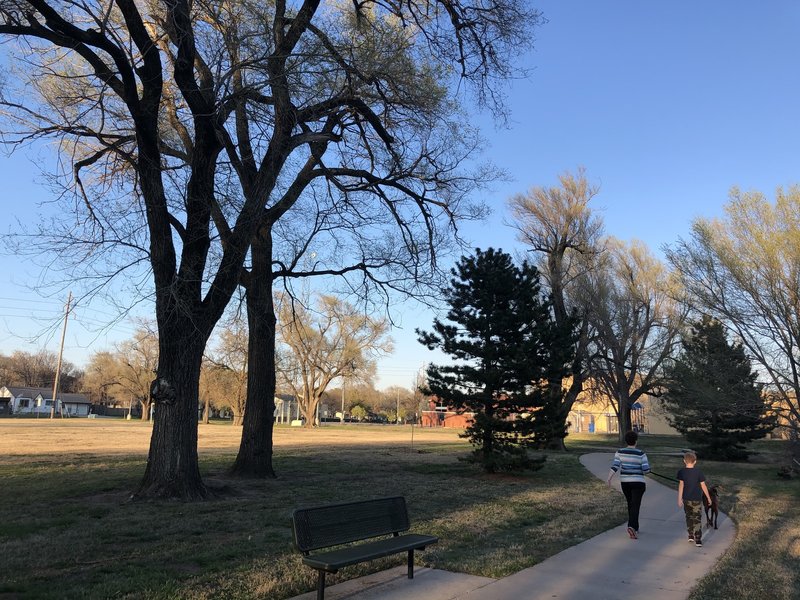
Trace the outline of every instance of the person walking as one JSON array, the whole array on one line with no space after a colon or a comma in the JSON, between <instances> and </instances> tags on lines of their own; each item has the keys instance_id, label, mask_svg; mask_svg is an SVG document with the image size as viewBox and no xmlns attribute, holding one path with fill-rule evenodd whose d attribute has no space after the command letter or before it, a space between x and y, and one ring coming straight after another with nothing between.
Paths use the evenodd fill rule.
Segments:
<instances>
[{"instance_id":1,"label":"person walking","mask_svg":"<svg viewBox=\"0 0 800 600\"><path fill-rule=\"evenodd\" d=\"M677 478L679 482L678 491L678 506L684 508L689 543L694 542L695 546L702 547L702 495L706 496L709 505L711 505L711 498L705 480L704 474L696 467L697 457L693 451L686 451L683 458L685 466L678 471Z\"/></svg>"},{"instance_id":2,"label":"person walking","mask_svg":"<svg viewBox=\"0 0 800 600\"><path fill-rule=\"evenodd\" d=\"M615 473L619 472L621 488L626 499L628 511L628 520L627 531L631 539L637 539L639 530L639 515L642 498L646 490L645 474L650 473L650 466L646 454L641 450L637 448L638 434L633 431L628 431L625 435L625 440L627 447L619 449L615 454L606 483L611 487L611 481Z\"/></svg>"}]
</instances>

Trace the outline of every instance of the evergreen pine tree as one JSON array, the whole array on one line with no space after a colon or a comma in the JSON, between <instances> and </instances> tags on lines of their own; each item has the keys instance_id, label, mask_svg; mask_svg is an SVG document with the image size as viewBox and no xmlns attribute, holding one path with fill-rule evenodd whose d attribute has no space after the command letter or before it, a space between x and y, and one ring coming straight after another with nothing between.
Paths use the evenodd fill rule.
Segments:
<instances>
[{"instance_id":1,"label":"evergreen pine tree","mask_svg":"<svg viewBox=\"0 0 800 600\"><path fill-rule=\"evenodd\" d=\"M525 262L518 268L508 254L490 248L484 252L477 248L474 256L462 258L453 271L449 289L444 289L444 297L450 306L445 323L435 319L432 332L417 331L420 341L430 349L439 349L453 358L453 365L429 365L427 394L436 396L441 402L461 412L474 412L473 421L464 434L476 448L470 457L488 472L540 468L545 458L531 459L526 449L531 446L540 447L567 434L562 422L556 418L563 392L559 386L549 385L568 376L574 345L576 324L570 321L567 327L559 327L552 317L552 307L549 299L542 297L538 270Z\"/></svg>"},{"instance_id":2,"label":"evergreen pine tree","mask_svg":"<svg viewBox=\"0 0 800 600\"><path fill-rule=\"evenodd\" d=\"M667 393L662 397L672 425L687 437L688 442L706 458L725 460L745 460L748 455L744 443L764 437L775 425L774 419L766 415L767 406L754 372L741 344L729 344L722 323L705 315L702 320L694 325L691 336L684 340L682 354L668 371Z\"/></svg>"}]
</instances>

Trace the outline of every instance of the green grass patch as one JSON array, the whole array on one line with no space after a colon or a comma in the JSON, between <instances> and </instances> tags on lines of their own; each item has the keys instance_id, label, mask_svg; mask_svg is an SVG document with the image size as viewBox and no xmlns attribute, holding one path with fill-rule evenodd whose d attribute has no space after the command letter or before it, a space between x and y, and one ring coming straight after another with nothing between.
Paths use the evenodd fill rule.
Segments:
<instances>
[{"instance_id":1,"label":"green grass patch","mask_svg":"<svg viewBox=\"0 0 800 600\"><path fill-rule=\"evenodd\" d=\"M729 515L736 524L737 534L735 541L710 574L701 580L690 596L690 600L787 600L800 598L800 481L780 479L777 475L785 450L784 442L765 440L753 444L751 448L755 453L748 462L724 462L699 460L698 466L706 475L709 485L721 485L723 490L720 494L720 509ZM683 464L680 457L661 456L654 459L654 470L673 477Z\"/></svg>"},{"instance_id":2,"label":"green grass patch","mask_svg":"<svg viewBox=\"0 0 800 600\"><path fill-rule=\"evenodd\" d=\"M469 444L451 435L430 437L411 448L389 443L358 443L359 429L343 427L336 445L276 447L275 464L278 480L235 480L225 474L234 457L233 451L202 455L201 471L209 488L224 492L202 503L128 501L144 470L143 455L18 455L0 460L0 543L5 559L3 592L18 598L69 599L111 598L186 599L217 598L287 598L314 588L316 573L301 564L299 554L293 550L289 518L294 507L394 495L406 496L415 530L440 535L440 543L417 556L421 565L493 577L508 575L621 522L625 518L617 496L579 466L578 453L551 453L543 470L523 475L488 475L458 459L470 452ZM403 555L342 570L332 581L348 579L403 563Z\"/></svg>"},{"instance_id":3,"label":"green grass patch","mask_svg":"<svg viewBox=\"0 0 800 600\"><path fill-rule=\"evenodd\" d=\"M205 502L131 502L129 498L144 472L145 458L142 452L5 455L0 460L0 547L5 562L0 594L15 598L70 599L283 599L314 589L316 573L303 565L292 545L289 517L295 507L403 494L406 498L415 530L440 536L440 542L417 556L418 563L441 569L491 577L507 576L625 521L623 499L580 466L579 456L586 452L615 450L618 446L617 436L570 436L566 453L551 452L542 470L519 475L487 475L460 460L472 448L451 433L432 433L410 447L406 438L369 443L362 428L327 428L325 443L315 443L315 433L278 429L290 442L276 447L275 464L278 480L232 480L225 472L234 459L235 445L201 453L201 469L207 485L219 493ZM714 572L700 583L692 599L798 598L797 562L800 557L800 514L797 481L782 481L776 475L782 446L766 442L754 446L758 453L752 463L700 463L710 480L723 485L722 508L736 520L740 535ZM685 444L677 437L643 436L642 443L657 471L672 476L681 463L674 454ZM403 564L404 555L343 569L330 583ZM59 436L86 429L73 426L59 430ZM225 431L226 425L214 425L213 431ZM14 435L13 427L0 433Z\"/></svg>"}]
</instances>

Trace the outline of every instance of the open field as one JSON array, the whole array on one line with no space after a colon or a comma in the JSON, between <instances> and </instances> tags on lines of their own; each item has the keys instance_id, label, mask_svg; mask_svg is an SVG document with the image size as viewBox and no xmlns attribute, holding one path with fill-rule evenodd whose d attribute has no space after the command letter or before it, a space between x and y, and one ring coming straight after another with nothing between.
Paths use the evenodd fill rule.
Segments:
<instances>
[{"instance_id":1,"label":"open field","mask_svg":"<svg viewBox=\"0 0 800 600\"><path fill-rule=\"evenodd\" d=\"M137 420L127 421L120 419L76 419L67 420L33 419L14 419L0 420L0 456L24 456L48 454L110 454L147 455L150 440L151 424ZM413 440L410 426L401 428L392 426L359 424L327 425L321 428L310 430L279 425L275 427L275 448L306 447L310 444L327 445L341 445L345 440L348 446L374 445L384 443L388 446L409 446L413 443L460 443L455 431L415 427ZM199 454L236 453L242 429L231 426L229 422L221 421L199 426Z\"/></svg>"},{"instance_id":2,"label":"open field","mask_svg":"<svg viewBox=\"0 0 800 600\"><path fill-rule=\"evenodd\" d=\"M453 431L414 428L401 426L328 426L312 431L278 426L275 433L275 464L279 478L267 481L240 481L225 476L238 446L239 429L226 424L200 425L200 457L204 478L217 497L201 503L127 501L143 472L151 426L138 421L94 420L0 420L0 548L4 562L0 584L0 599L23 598L247 598L282 599L313 588L315 578L292 549L288 517L295 506L398 494L406 496L415 529L440 536L442 542L419 555L419 564L498 578L521 569L624 521L624 501L577 463L582 452L615 448L615 440L602 436L571 438L569 453L550 453L544 470L520 476L487 476L456 459L470 449ZM796 566L800 551L800 513L797 481L784 482L774 477L777 444L764 444L756 465L702 464L709 477L724 484L723 505L739 522L740 537L717 571L704 581L694 598L800 598ZM678 438L643 438L657 472L674 475L678 459L667 454L682 446ZM343 580L403 562L403 556L343 570ZM765 507L769 513L763 518L754 507Z\"/></svg>"}]
</instances>

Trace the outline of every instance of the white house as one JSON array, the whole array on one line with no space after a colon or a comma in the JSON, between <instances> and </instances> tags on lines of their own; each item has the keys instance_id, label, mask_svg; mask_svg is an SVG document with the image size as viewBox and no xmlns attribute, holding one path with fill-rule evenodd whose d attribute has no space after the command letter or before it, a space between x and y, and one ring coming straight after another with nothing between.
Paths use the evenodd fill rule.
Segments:
<instances>
[{"instance_id":1,"label":"white house","mask_svg":"<svg viewBox=\"0 0 800 600\"><path fill-rule=\"evenodd\" d=\"M285 394L279 394L274 397L275 408L273 415L276 423L287 423L293 420L300 420L300 412L298 403L293 395Z\"/></svg>"},{"instance_id":2,"label":"white house","mask_svg":"<svg viewBox=\"0 0 800 600\"><path fill-rule=\"evenodd\" d=\"M7 404L11 414L49 415L53 406L52 389L11 386L0 387L0 405ZM84 394L66 393L61 393L56 404L56 415L85 417L89 415L91 402Z\"/></svg>"},{"instance_id":3,"label":"white house","mask_svg":"<svg viewBox=\"0 0 800 600\"><path fill-rule=\"evenodd\" d=\"M44 388L36 388L12 386L5 386L0 389L0 399L8 403L10 414L32 413L36 398Z\"/></svg>"}]
</instances>

